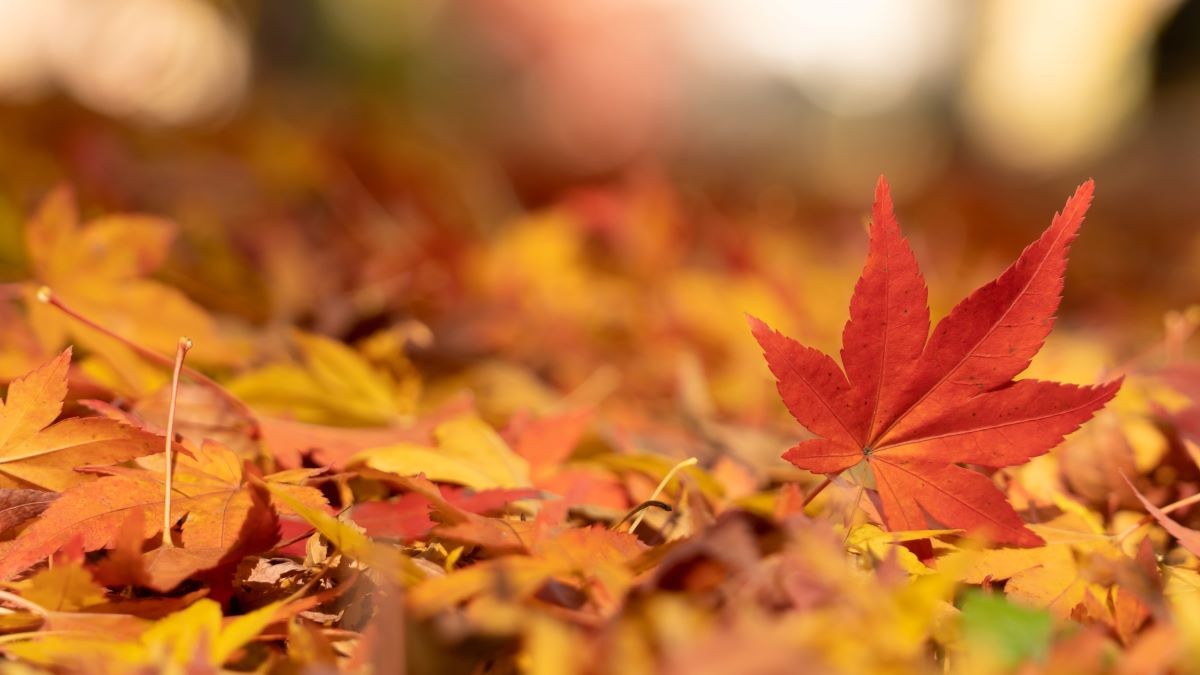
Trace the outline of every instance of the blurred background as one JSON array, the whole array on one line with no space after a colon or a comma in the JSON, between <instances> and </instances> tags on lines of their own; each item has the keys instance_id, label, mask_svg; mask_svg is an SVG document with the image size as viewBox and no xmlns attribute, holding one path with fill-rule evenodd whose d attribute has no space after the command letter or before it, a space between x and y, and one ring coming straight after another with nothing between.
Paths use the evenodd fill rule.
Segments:
<instances>
[{"instance_id":1,"label":"blurred background","mask_svg":"<svg viewBox=\"0 0 1200 675\"><path fill-rule=\"evenodd\" d=\"M1163 313L1196 302L1200 277L1200 6L1175 0L906 0L745 0L735 3L712 0L420 0L0 0L0 273L11 280L28 276L22 226L39 199L58 183L73 184L86 214L145 210L177 220L182 232L159 275L213 311L253 325L290 323L351 340L402 323L417 348L427 331L438 339L425 367L503 352L564 387L604 386L607 366L641 364L656 382L685 380L693 361L717 379L736 354L759 363L739 316L751 310L822 346L834 345L865 250L863 226L877 175L890 177L902 222L930 279L935 314L996 273L1042 230L1078 183L1095 177L1098 198L1073 256L1064 309L1068 326L1104 334L1120 355L1161 337ZM660 366L648 342L686 345ZM712 395L736 397L738 370Z\"/></svg>"}]
</instances>

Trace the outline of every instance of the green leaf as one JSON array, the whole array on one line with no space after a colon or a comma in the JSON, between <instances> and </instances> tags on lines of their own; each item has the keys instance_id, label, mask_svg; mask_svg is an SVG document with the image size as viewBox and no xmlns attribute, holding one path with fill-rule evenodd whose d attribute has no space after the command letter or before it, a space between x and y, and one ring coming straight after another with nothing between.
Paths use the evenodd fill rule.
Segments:
<instances>
[{"instance_id":1,"label":"green leaf","mask_svg":"<svg viewBox=\"0 0 1200 675\"><path fill-rule=\"evenodd\" d=\"M1029 660L1040 660L1047 654L1053 629L1053 618L1047 611L1019 606L1010 602L1000 595L971 591L962 602L962 627L965 640L974 647L991 651L994 657L1006 666L1012 667Z\"/></svg>"}]
</instances>

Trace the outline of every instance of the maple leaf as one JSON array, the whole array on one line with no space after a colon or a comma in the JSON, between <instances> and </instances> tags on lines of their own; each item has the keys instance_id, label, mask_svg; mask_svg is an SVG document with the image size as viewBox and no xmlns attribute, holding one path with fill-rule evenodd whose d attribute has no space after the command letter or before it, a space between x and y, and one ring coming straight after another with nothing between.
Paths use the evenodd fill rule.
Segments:
<instances>
[{"instance_id":1,"label":"maple leaf","mask_svg":"<svg viewBox=\"0 0 1200 675\"><path fill-rule=\"evenodd\" d=\"M176 523L185 516L179 552L169 553L160 548L148 555L145 563L150 587L167 590L193 574L236 563L238 555L269 547L276 539L274 512L244 474L242 461L230 450L211 442L194 451L195 457L179 455L175 473L171 520ZM77 536L81 538L83 550L90 551L112 546L134 512L141 511L143 540L161 533L163 518L163 458L159 456L141 460L151 469L120 467L96 469L108 474L92 483L67 490L38 519L11 542L0 562L0 578L9 578L46 557ZM316 489L284 484L275 485L268 476L265 482L298 503L324 506L324 500Z\"/></svg>"},{"instance_id":2,"label":"maple leaf","mask_svg":"<svg viewBox=\"0 0 1200 675\"><path fill-rule=\"evenodd\" d=\"M591 505L620 510L627 509L629 501L624 488L618 478L607 472L595 468L569 463L569 459L592 423L593 412L587 407L538 417L534 417L524 412L514 415L502 433L516 454L528 461L532 483L539 488L561 496L573 504Z\"/></svg>"},{"instance_id":3,"label":"maple leaf","mask_svg":"<svg viewBox=\"0 0 1200 675\"><path fill-rule=\"evenodd\" d=\"M424 574L417 564L394 548L376 543L359 530L321 509L298 499L295 493L278 484L263 483L275 499L296 513L311 525L336 548L346 555L391 576L392 581L401 584L412 584L424 579Z\"/></svg>"},{"instance_id":4,"label":"maple leaf","mask_svg":"<svg viewBox=\"0 0 1200 675\"><path fill-rule=\"evenodd\" d=\"M369 501L355 505L350 513L351 519L373 537L388 537L408 541L419 539L427 535L437 524L430 518L428 497L420 493L410 492L393 501ZM493 515L504 511L512 501L542 498L542 492L530 488L508 489L493 489L472 493L462 490L434 487L449 506L458 508L467 513L482 515Z\"/></svg>"},{"instance_id":5,"label":"maple leaf","mask_svg":"<svg viewBox=\"0 0 1200 675\"><path fill-rule=\"evenodd\" d=\"M297 331L292 336L302 359L303 364L277 363L240 376L228 384L229 390L252 407L267 413L293 415L297 420L313 424L332 424L341 426L393 424L407 420L415 410L420 381L414 375L398 382L388 373L378 368L351 347L326 337Z\"/></svg>"},{"instance_id":6,"label":"maple leaf","mask_svg":"<svg viewBox=\"0 0 1200 675\"><path fill-rule=\"evenodd\" d=\"M112 464L161 451L161 439L110 419L98 418L71 418L54 423L62 410L67 391L67 375L72 350L68 348L57 357L10 384L7 397L0 409L0 488L26 488L32 486L47 490L60 491L79 484L95 480L94 476L74 471L76 466Z\"/></svg>"},{"instance_id":7,"label":"maple leaf","mask_svg":"<svg viewBox=\"0 0 1200 675\"><path fill-rule=\"evenodd\" d=\"M59 495L41 490L23 489L0 489L0 534L42 513Z\"/></svg>"},{"instance_id":8,"label":"maple leaf","mask_svg":"<svg viewBox=\"0 0 1200 675\"><path fill-rule=\"evenodd\" d=\"M137 672L214 672L268 626L293 611L281 603L273 603L232 619L224 619L219 603L203 597L186 608L171 614L144 628L135 638L120 641L109 635L64 630L43 639L29 641L6 648L8 654L36 664L65 666L72 672L132 673Z\"/></svg>"},{"instance_id":9,"label":"maple leaf","mask_svg":"<svg viewBox=\"0 0 1200 675\"><path fill-rule=\"evenodd\" d=\"M461 484L476 489L525 487L530 485L528 462L510 449L501 436L479 417L472 415L465 415L440 424L434 431L436 446L432 447L414 443L403 443L366 450L351 459L350 465L362 464L371 468L403 476L423 473L431 480Z\"/></svg>"},{"instance_id":10,"label":"maple leaf","mask_svg":"<svg viewBox=\"0 0 1200 675\"><path fill-rule=\"evenodd\" d=\"M91 574L83 567L81 555L79 559L56 560L54 566L40 571L28 579L12 585L21 592L22 597L33 602L50 611L67 612L75 612L91 606L101 604L106 601L104 588L97 584Z\"/></svg>"},{"instance_id":11,"label":"maple leaf","mask_svg":"<svg viewBox=\"0 0 1200 675\"><path fill-rule=\"evenodd\" d=\"M1090 387L1027 379L1012 380L1029 365L1050 331L1060 299L1068 249L1077 233L1094 192L1091 180L1081 185L1049 227L1006 271L959 303L930 333L926 286L911 249L899 231L886 181L881 178L876 189L867 262L850 301L850 317L843 330L842 369L831 357L784 336L751 317L751 328L778 383L779 394L794 417L817 437L789 449L783 457L800 468L832 475L852 468L865 469L865 484L876 491L887 527L893 530L926 530L926 514L942 524L982 534L999 543L1032 546L1043 541L1027 527L988 477L961 465L972 464L995 469L1019 464L1050 450L1112 398L1120 387L1121 379Z\"/></svg>"},{"instance_id":12,"label":"maple leaf","mask_svg":"<svg viewBox=\"0 0 1200 675\"><path fill-rule=\"evenodd\" d=\"M628 566L646 547L630 532L617 532L601 527L573 528L564 526L560 519L566 513L547 507L522 536L529 555L499 557L425 582L413 589L409 598L414 609L421 615L435 612L470 598L492 587L502 578L515 598L531 595L547 580L558 576L576 583L580 581L598 592L595 600L607 604L615 597L620 597L634 577Z\"/></svg>"},{"instance_id":13,"label":"maple leaf","mask_svg":"<svg viewBox=\"0 0 1200 675\"><path fill-rule=\"evenodd\" d=\"M81 225L74 195L65 187L50 192L25 227L32 272L38 281L49 286L55 295L87 317L129 339L163 352L171 351L181 333L191 336L199 346L194 357L204 363L227 365L241 363L247 350L245 342L222 329L208 313L177 290L145 276L164 265L177 226L161 218L130 214L104 216ZM161 384L163 374L134 355L128 347L38 302L29 302L30 321L37 336L46 348L58 348L70 339L105 357L112 379L143 393Z\"/></svg>"},{"instance_id":14,"label":"maple leaf","mask_svg":"<svg viewBox=\"0 0 1200 675\"><path fill-rule=\"evenodd\" d=\"M414 422L411 426L395 427L340 427L311 424L290 420L261 416L258 420L263 446L283 468L300 467L306 460L336 470L343 470L351 459L363 451L375 448L407 443L432 444L434 429L446 421L462 415L472 410L468 400L459 400L436 410Z\"/></svg>"}]
</instances>

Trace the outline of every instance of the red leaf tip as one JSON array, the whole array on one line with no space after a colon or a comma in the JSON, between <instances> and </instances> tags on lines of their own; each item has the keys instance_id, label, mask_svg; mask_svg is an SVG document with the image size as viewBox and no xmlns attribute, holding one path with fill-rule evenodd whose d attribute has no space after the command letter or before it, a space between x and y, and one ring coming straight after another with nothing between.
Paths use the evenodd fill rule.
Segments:
<instances>
[{"instance_id":1,"label":"red leaf tip","mask_svg":"<svg viewBox=\"0 0 1200 675\"><path fill-rule=\"evenodd\" d=\"M751 332L757 336L761 332L770 329L763 321L748 313L744 313L747 323L751 330Z\"/></svg>"}]
</instances>

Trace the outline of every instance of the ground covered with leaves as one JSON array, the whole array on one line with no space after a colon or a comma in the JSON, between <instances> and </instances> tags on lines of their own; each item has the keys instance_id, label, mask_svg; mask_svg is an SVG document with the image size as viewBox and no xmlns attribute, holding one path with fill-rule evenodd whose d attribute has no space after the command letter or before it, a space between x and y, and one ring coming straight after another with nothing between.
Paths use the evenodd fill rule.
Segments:
<instances>
[{"instance_id":1,"label":"ground covered with leaves","mask_svg":"<svg viewBox=\"0 0 1200 675\"><path fill-rule=\"evenodd\" d=\"M0 419L0 650L13 672L544 673L1182 672L1200 661L1200 454L1200 367L1187 356L1196 313L1170 313L1164 328L1103 326L1103 314L1055 323L1070 251L1094 196L1091 182L1081 185L1026 249L990 250L967 271L947 268L952 243L901 232L886 182L863 188L863 227L834 242L758 217L696 225L668 181L649 175L615 188L586 191L484 228L432 178L398 188L323 159L317 143L284 158L260 154L241 183L201 160L159 177L164 206L152 215L123 212L124 188L111 183L82 200L64 186L4 215L4 302L0 304L0 375L8 384ZM226 203L188 198L196 176L230 188Z\"/></svg>"}]
</instances>

